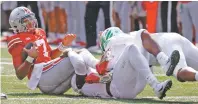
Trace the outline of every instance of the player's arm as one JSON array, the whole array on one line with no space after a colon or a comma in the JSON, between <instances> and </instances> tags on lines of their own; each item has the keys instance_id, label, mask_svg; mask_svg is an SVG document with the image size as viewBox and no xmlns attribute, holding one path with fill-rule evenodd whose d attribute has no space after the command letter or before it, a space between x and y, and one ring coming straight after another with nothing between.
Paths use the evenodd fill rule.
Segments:
<instances>
[{"instance_id":1,"label":"player's arm","mask_svg":"<svg viewBox=\"0 0 198 104\"><path fill-rule=\"evenodd\" d=\"M30 71L34 58L31 57L37 57L37 55L35 47L34 47L31 49L30 50L24 49L24 52L25 50L28 54L29 55L23 63L21 53L18 52L18 49L23 49L23 46L22 45L19 45L15 46L14 48L14 45L10 51L12 55L13 59L13 62L17 78L21 80L27 76L29 71Z\"/></svg>"},{"instance_id":2,"label":"player's arm","mask_svg":"<svg viewBox=\"0 0 198 104\"><path fill-rule=\"evenodd\" d=\"M27 61L22 62L24 63L18 64L14 64L14 66L16 73L17 78L20 80L24 79L28 74L29 70L30 71L32 65L33 64ZM15 60L14 58L13 60Z\"/></svg>"},{"instance_id":3,"label":"player's arm","mask_svg":"<svg viewBox=\"0 0 198 104\"><path fill-rule=\"evenodd\" d=\"M147 51L155 56L157 56L158 53L162 51L161 50L158 44L151 38L151 34L147 31L146 30L141 33L142 44L143 46Z\"/></svg>"},{"instance_id":4,"label":"player's arm","mask_svg":"<svg viewBox=\"0 0 198 104\"><path fill-rule=\"evenodd\" d=\"M52 59L54 59L61 56L59 55L63 55L62 54L65 50L66 48L70 46L72 42L76 37L76 35L74 34L67 34L64 38L62 42L58 47L58 48L55 49L50 52L50 55Z\"/></svg>"}]
</instances>

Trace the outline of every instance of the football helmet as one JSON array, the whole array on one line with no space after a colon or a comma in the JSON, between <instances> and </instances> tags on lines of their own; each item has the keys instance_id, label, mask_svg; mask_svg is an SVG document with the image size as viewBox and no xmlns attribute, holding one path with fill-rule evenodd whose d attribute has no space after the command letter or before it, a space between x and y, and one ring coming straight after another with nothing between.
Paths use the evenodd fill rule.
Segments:
<instances>
[{"instance_id":1,"label":"football helmet","mask_svg":"<svg viewBox=\"0 0 198 104\"><path fill-rule=\"evenodd\" d=\"M11 28L14 32L15 33L24 32L28 32L35 29L35 27L36 29L38 25L37 20L35 17L35 15L32 11L25 7L18 7L14 9L11 13L9 19L9 23L11 27Z\"/></svg>"},{"instance_id":2,"label":"football helmet","mask_svg":"<svg viewBox=\"0 0 198 104\"><path fill-rule=\"evenodd\" d=\"M100 46L103 52L104 50L105 52L105 49L110 38L112 37L120 34L124 32L119 28L117 27L111 27L109 28L108 28L104 31L101 33L99 37L100 37L99 40Z\"/></svg>"}]
</instances>

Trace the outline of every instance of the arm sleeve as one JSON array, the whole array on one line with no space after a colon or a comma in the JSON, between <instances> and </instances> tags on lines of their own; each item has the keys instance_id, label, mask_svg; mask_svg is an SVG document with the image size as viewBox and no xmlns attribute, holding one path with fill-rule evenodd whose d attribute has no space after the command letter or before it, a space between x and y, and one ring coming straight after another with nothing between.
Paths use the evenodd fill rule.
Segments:
<instances>
[{"instance_id":1,"label":"arm sleeve","mask_svg":"<svg viewBox=\"0 0 198 104\"><path fill-rule=\"evenodd\" d=\"M8 50L9 52L12 56L13 64L15 68L20 66L23 62L22 61L21 53L23 49L23 45L19 44L18 44L14 46Z\"/></svg>"}]
</instances>

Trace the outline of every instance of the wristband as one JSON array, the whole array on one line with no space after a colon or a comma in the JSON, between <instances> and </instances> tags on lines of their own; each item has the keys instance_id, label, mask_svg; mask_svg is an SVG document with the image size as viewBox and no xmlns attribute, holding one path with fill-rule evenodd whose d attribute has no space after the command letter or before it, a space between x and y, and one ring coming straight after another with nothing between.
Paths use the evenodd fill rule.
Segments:
<instances>
[{"instance_id":1,"label":"wristband","mask_svg":"<svg viewBox=\"0 0 198 104\"><path fill-rule=\"evenodd\" d=\"M34 60L35 59L29 56L26 58L26 61L30 62L28 63L33 63Z\"/></svg>"},{"instance_id":2,"label":"wristband","mask_svg":"<svg viewBox=\"0 0 198 104\"><path fill-rule=\"evenodd\" d=\"M64 49L67 49L67 46L65 46L61 43L58 47L58 50L62 52L66 50Z\"/></svg>"}]
</instances>

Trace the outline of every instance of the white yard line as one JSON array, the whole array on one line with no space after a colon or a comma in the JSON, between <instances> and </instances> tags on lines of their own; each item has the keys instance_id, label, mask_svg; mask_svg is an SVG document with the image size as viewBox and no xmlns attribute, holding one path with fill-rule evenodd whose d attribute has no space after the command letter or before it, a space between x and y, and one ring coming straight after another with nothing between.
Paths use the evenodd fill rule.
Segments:
<instances>
[{"instance_id":1,"label":"white yard line","mask_svg":"<svg viewBox=\"0 0 198 104\"><path fill-rule=\"evenodd\" d=\"M66 98L68 97L60 98L42 98L38 97L40 98L8 98L8 100L77 100L75 98L75 97L73 98ZM78 98L80 97L76 97L77 98Z\"/></svg>"},{"instance_id":2,"label":"white yard line","mask_svg":"<svg viewBox=\"0 0 198 104\"><path fill-rule=\"evenodd\" d=\"M12 61L12 58L0 58L1 61Z\"/></svg>"},{"instance_id":3,"label":"white yard line","mask_svg":"<svg viewBox=\"0 0 198 104\"><path fill-rule=\"evenodd\" d=\"M13 63L11 62L0 62L0 65L13 65Z\"/></svg>"},{"instance_id":4,"label":"white yard line","mask_svg":"<svg viewBox=\"0 0 198 104\"><path fill-rule=\"evenodd\" d=\"M41 97L37 98L8 98L8 100L77 100L75 99L88 100L86 99L90 97L77 97L73 96L75 97L70 98L72 97L68 97L54 98L46 98L48 97L44 98ZM166 97L163 99L187 99L191 100L194 99L198 99L198 96L174 96L170 97ZM137 99L146 98L151 98L158 99L158 98L153 96L150 96L146 97L137 97Z\"/></svg>"},{"instance_id":5,"label":"white yard line","mask_svg":"<svg viewBox=\"0 0 198 104\"><path fill-rule=\"evenodd\" d=\"M7 77L13 77L17 75L12 74L14 75L0 75L0 76Z\"/></svg>"}]
</instances>

